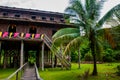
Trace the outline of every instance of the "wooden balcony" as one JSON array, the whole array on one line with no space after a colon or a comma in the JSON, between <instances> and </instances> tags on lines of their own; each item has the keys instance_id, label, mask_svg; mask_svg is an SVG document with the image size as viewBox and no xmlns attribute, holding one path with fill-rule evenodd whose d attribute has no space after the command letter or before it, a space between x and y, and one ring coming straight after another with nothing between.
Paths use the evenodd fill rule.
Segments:
<instances>
[{"instance_id":1,"label":"wooden balcony","mask_svg":"<svg viewBox=\"0 0 120 80\"><path fill-rule=\"evenodd\" d=\"M0 40L19 40L32 41L42 41L43 34L37 34L39 33L36 34L26 33L22 33L14 32L16 33L8 32L0 32Z\"/></svg>"}]
</instances>

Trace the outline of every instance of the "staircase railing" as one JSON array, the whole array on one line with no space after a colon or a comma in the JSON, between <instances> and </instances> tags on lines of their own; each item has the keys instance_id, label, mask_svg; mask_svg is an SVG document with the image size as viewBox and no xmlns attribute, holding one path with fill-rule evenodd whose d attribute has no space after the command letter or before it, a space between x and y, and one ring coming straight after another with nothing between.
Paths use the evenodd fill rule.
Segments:
<instances>
[{"instance_id":1,"label":"staircase railing","mask_svg":"<svg viewBox=\"0 0 120 80\"><path fill-rule=\"evenodd\" d=\"M47 36L47 35L44 34L44 39L43 37L44 42L50 49L54 54L55 52L55 54L58 58L63 66L67 68L68 69L70 69L71 65L60 52L62 51L58 50L59 49L55 46L54 45L52 46L52 42ZM50 47L54 47L52 48ZM57 51L57 52L56 53L56 51Z\"/></svg>"},{"instance_id":2,"label":"staircase railing","mask_svg":"<svg viewBox=\"0 0 120 80\"><path fill-rule=\"evenodd\" d=\"M15 72L5 79L6 80L11 80L11 78L13 78L16 74L16 76L15 80L20 80L21 77L24 69L27 64L26 62L25 64L15 71ZM20 75L19 77L19 73L20 71Z\"/></svg>"},{"instance_id":3,"label":"staircase railing","mask_svg":"<svg viewBox=\"0 0 120 80\"><path fill-rule=\"evenodd\" d=\"M34 63L35 67L36 77L37 80L42 80L44 79L40 78L37 66L36 67L36 63Z\"/></svg>"}]
</instances>

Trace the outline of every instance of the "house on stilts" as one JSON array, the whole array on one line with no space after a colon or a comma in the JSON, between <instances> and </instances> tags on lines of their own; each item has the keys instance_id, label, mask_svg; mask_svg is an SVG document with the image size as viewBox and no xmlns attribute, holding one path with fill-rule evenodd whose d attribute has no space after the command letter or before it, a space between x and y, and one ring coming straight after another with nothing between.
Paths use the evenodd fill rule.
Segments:
<instances>
[{"instance_id":1,"label":"house on stilts","mask_svg":"<svg viewBox=\"0 0 120 80\"><path fill-rule=\"evenodd\" d=\"M69 27L71 27L71 25L66 23L63 16L65 15L62 13L46 11L36 10L30 9L16 8L14 7L0 6L0 65L1 63L0 67L4 68L11 67L18 67L22 66L25 62L27 62L30 55L30 51L34 52L37 66L43 70L44 70L44 67L53 66L55 57L56 55L56 57L63 66L68 69L69 67L70 69L70 63L64 58L62 54L56 53L55 54L53 50L51 50L52 39L52 35L58 30L62 28Z\"/></svg>"}]
</instances>

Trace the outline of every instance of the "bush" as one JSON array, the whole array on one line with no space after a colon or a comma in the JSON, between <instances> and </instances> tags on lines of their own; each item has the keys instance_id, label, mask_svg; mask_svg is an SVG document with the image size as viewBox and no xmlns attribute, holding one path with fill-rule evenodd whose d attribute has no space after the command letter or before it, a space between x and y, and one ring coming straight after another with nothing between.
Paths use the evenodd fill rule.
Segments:
<instances>
[{"instance_id":1,"label":"bush","mask_svg":"<svg viewBox=\"0 0 120 80\"><path fill-rule=\"evenodd\" d=\"M89 51L86 55L85 53L84 60L87 61L92 61L93 59L92 55Z\"/></svg>"},{"instance_id":2,"label":"bush","mask_svg":"<svg viewBox=\"0 0 120 80\"><path fill-rule=\"evenodd\" d=\"M103 60L105 62L111 62L115 61L114 57L115 55L112 49L108 48L109 49L106 49L104 53Z\"/></svg>"},{"instance_id":3,"label":"bush","mask_svg":"<svg viewBox=\"0 0 120 80\"><path fill-rule=\"evenodd\" d=\"M116 72L119 77L120 75L120 65L118 65L117 68L117 72Z\"/></svg>"},{"instance_id":4,"label":"bush","mask_svg":"<svg viewBox=\"0 0 120 80\"><path fill-rule=\"evenodd\" d=\"M118 61L120 61L120 51L115 51L114 54L114 59Z\"/></svg>"},{"instance_id":5,"label":"bush","mask_svg":"<svg viewBox=\"0 0 120 80\"><path fill-rule=\"evenodd\" d=\"M74 52L72 52L71 55L71 61L74 62L78 62L78 52L76 51Z\"/></svg>"}]
</instances>

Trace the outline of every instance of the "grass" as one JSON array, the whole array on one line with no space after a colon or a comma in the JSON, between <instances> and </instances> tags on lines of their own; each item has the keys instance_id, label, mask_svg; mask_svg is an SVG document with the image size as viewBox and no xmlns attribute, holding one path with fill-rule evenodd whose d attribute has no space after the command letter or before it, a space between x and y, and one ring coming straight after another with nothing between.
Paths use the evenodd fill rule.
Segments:
<instances>
[{"instance_id":1,"label":"grass","mask_svg":"<svg viewBox=\"0 0 120 80\"><path fill-rule=\"evenodd\" d=\"M8 77L14 72L17 70L13 68L11 69L0 69L0 80L4 80ZM15 75L11 78L9 79L11 80L16 80L16 75ZM19 80L20 79L21 73L19 70L18 75Z\"/></svg>"},{"instance_id":2,"label":"grass","mask_svg":"<svg viewBox=\"0 0 120 80\"><path fill-rule=\"evenodd\" d=\"M0 69L0 80L7 78L7 77L13 73L16 69Z\"/></svg>"},{"instance_id":3,"label":"grass","mask_svg":"<svg viewBox=\"0 0 120 80\"><path fill-rule=\"evenodd\" d=\"M81 69L78 69L78 65L75 63L73 63L72 66L71 70L61 70L61 68L53 68L55 69L49 68L45 68L45 71L41 71L39 70L41 78L43 78L43 80L82 80L82 76L85 71L89 69L90 71L90 75L92 72L93 68L93 64L81 64ZM120 76L116 76L115 72L118 70L116 68L119 63L106 63L104 64L97 64L98 70L98 76L93 76L89 75L88 78L88 80L120 80ZM16 69L0 69L0 80L2 80L6 78L13 73ZM14 80L15 80L15 78L11 79Z\"/></svg>"},{"instance_id":4,"label":"grass","mask_svg":"<svg viewBox=\"0 0 120 80\"><path fill-rule=\"evenodd\" d=\"M61 68L54 68L56 69L48 68L50 69L46 68L45 71L40 71L40 75L43 79L44 80L82 80L82 76L85 71L89 69L90 71L90 75L92 72L93 68L93 64L81 64L81 69L78 69L78 65L76 64L72 64L72 66L71 70L61 70ZM107 63L103 64L97 64L98 70L98 76L93 76L89 75L88 78L88 80L120 80L120 77L118 76L116 76L115 72L117 71L116 66L120 63Z\"/></svg>"}]
</instances>

